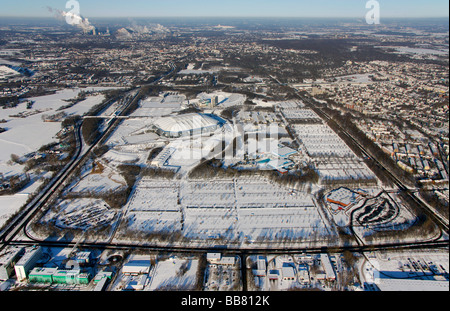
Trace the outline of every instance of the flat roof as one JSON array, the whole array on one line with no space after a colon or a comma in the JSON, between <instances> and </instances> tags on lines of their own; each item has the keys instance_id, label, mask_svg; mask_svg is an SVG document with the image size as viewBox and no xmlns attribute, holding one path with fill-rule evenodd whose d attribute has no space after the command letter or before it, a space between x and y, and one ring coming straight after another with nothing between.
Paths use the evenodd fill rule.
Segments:
<instances>
[{"instance_id":1,"label":"flat roof","mask_svg":"<svg viewBox=\"0 0 450 311\"><path fill-rule=\"evenodd\" d=\"M16 247L9 248L5 251L1 253L0 254L0 266L7 264L23 250L23 247Z\"/></svg>"},{"instance_id":2,"label":"flat roof","mask_svg":"<svg viewBox=\"0 0 450 311\"><path fill-rule=\"evenodd\" d=\"M41 248L39 247L35 248L27 248L25 249L25 253L16 264L16 266L22 265L29 261L36 253L37 253L41 251Z\"/></svg>"},{"instance_id":3,"label":"flat roof","mask_svg":"<svg viewBox=\"0 0 450 311\"><path fill-rule=\"evenodd\" d=\"M169 132L174 133L183 132L216 126L220 123L218 119L206 114L193 113L181 115L166 117L161 118L155 121L154 125L161 130L165 132Z\"/></svg>"}]
</instances>

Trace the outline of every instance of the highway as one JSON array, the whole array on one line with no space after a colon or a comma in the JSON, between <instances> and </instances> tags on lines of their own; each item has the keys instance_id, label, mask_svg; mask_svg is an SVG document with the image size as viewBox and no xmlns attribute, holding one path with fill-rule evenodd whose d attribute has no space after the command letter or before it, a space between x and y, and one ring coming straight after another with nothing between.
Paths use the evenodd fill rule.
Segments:
<instances>
[{"instance_id":1,"label":"highway","mask_svg":"<svg viewBox=\"0 0 450 311\"><path fill-rule=\"evenodd\" d=\"M73 172L89 155L92 150L110 134L121 121L121 117L127 109L139 96L141 92L137 92L135 96L120 107L120 113L116 113L116 118L112 119L108 127L98 139L82 154L81 123L77 128L77 152L71 161L27 207L22 213L15 218L0 235L0 242L3 248L7 245L38 245L49 247L74 247L77 243L77 247L86 248L124 250L134 249L164 252L193 253L204 253L210 251L218 252L223 251L241 256L244 266L246 256L253 254L267 253L276 254L297 254L308 253L312 254L349 251L354 252L362 252L382 250L437 248L448 248L448 242L439 240L410 243L410 242L385 243L366 245L360 243L356 245L289 248L276 246L272 247L248 247L228 245L207 246L171 245L154 245L136 241L132 243L80 242L51 241L39 240L29 235L25 229L28 224L39 211L49 202L53 195L58 193ZM400 189L417 200L400 181L387 170L386 170ZM361 145L342 129L343 133L349 136L365 155L376 161ZM448 232L448 224L436 217L433 217L444 230ZM22 230L29 239L15 239ZM173 66L171 71L152 83L157 83L166 76L171 74L177 67ZM314 107L314 103L303 97L297 92L300 98ZM326 121L330 118L316 107L320 114ZM425 207L431 217L436 215Z\"/></svg>"},{"instance_id":2,"label":"highway","mask_svg":"<svg viewBox=\"0 0 450 311\"><path fill-rule=\"evenodd\" d=\"M448 241L401 242L384 243L367 245L352 245L330 246L304 247L291 248L281 247L250 247L234 246L219 247L209 246L169 245L145 244L141 242L119 243L95 242L78 242L56 241L27 241L13 241L9 242L10 245L25 246L39 245L45 247L51 247L72 248L76 245L81 248L109 250L140 250L160 252L187 253L225 252L226 253L246 256L266 253L273 254L309 254L332 253L340 253L346 251L365 253L366 252L394 250L417 249L444 248L448 248Z\"/></svg>"},{"instance_id":3,"label":"highway","mask_svg":"<svg viewBox=\"0 0 450 311\"><path fill-rule=\"evenodd\" d=\"M336 123L340 130L342 134L346 136L350 140L357 146L363 155L372 161L388 175L392 182L397 186L399 190L406 194L409 197L417 204L422 207L423 212L433 220L437 224L448 234L449 232L449 221L445 218L437 213L433 208L414 193L415 189L412 191L393 173L387 168L373 155L364 148L356 139L337 123ZM306 103L310 105L316 113L326 121L330 121L333 119L314 104L314 102L304 97L298 92L296 92L299 97Z\"/></svg>"},{"instance_id":4,"label":"highway","mask_svg":"<svg viewBox=\"0 0 450 311\"><path fill-rule=\"evenodd\" d=\"M122 98L128 98L124 102L116 111L107 123L107 127L99 137L83 153L84 145L81 132L83 122L76 124L76 151L70 162L66 165L32 201L11 221L7 224L0 234L0 251L13 241L22 230L30 240L39 241L30 236L26 229L27 226L38 212L44 208L47 203L51 201L52 197L59 194L59 192L64 186L66 182L77 168L80 167L89 156L92 150L102 143L113 131L125 116L127 110L138 98L143 88L139 87L127 92L128 95L132 94L136 92L134 96L127 96L123 93ZM174 73L177 68L174 62L169 62L170 70L162 75L146 86L155 85L168 76Z\"/></svg>"},{"instance_id":5,"label":"highway","mask_svg":"<svg viewBox=\"0 0 450 311\"><path fill-rule=\"evenodd\" d=\"M28 224L39 211L50 201L53 196L58 194L74 171L88 158L92 150L98 146L101 141L111 133L119 121L115 119L114 122L110 122L106 129L87 150L83 153L83 144L81 130L82 126L82 122L78 123L76 127L76 151L71 161L58 173L38 196L34 198L18 216L14 220L10 222L2 232L0 236L0 242L5 246L15 238ZM136 92L138 93L130 100L124 104L124 107L119 107L122 111L126 110L136 99L140 92Z\"/></svg>"},{"instance_id":6,"label":"highway","mask_svg":"<svg viewBox=\"0 0 450 311\"><path fill-rule=\"evenodd\" d=\"M339 124L335 122L341 133L347 137L359 150L364 156L372 161L377 166L385 172L391 180L398 188L402 192L412 199L415 203L421 206L423 212L429 217L445 232L449 235L449 220L435 211L435 209L415 194L417 189L410 189L393 173L387 168L373 155L365 148L350 134ZM333 120L330 116L317 106L315 102L304 96L295 89L282 83L274 76L270 76L275 82L282 86L289 87L303 102L307 104L324 120L328 122Z\"/></svg>"}]
</instances>

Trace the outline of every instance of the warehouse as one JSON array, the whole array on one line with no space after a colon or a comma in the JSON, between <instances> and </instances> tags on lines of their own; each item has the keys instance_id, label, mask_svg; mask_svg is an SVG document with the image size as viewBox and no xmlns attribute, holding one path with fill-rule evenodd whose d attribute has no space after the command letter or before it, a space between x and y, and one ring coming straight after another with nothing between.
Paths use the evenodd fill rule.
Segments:
<instances>
[{"instance_id":1,"label":"warehouse","mask_svg":"<svg viewBox=\"0 0 450 311\"><path fill-rule=\"evenodd\" d=\"M216 116L208 114L191 113L172 117L165 117L157 120L154 124L154 130L160 135L166 137L175 138L187 136L191 136L196 134L209 133L213 132L225 123L224 120Z\"/></svg>"},{"instance_id":2,"label":"warehouse","mask_svg":"<svg viewBox=\"0 0 450 311\"><path fill-rule=\"evenodd\" d=\"M150 258L151 257L147 256L133 255L127 263L123 265L122 269L122 273L128 275L133 275L148 274L150 270L151 266Z\"/></svg>"},{"instance_id":3,"label":"warehouse","mask_svg":"<svg viewBox=\"0 0 450 311\"><path fill-rule=\"evenodd\" d=\"M14 270L14 266L18 259L19 259L23 252L23 248L21 247L13 247L15 248L7 249L7 251L0 254L0 280L5 280L9 279L11 275Z\"/></svg>"},{"instance_id":4,"label":"warehouse","mask_svg":"<svg viewBox=\"0 0 450 311\"><path fill-rule=\"evenodd\" d=\"M29 281L35 283L53 283L53 276L58 270L58 268L35 268L31 271L30 272L29 277Z\"/></svg>"},{"instance_id":5,"label":"warehouse","mask_svg":"<svg viewBox=\"0 0 450 311\"><path fill-rule=\"evenodd\" d=\"M88 284L90 280L90 275L86 273L82 273L79 269L69 270L60 270L57 268L34 268L29 274L29 281L36 283L46 283L67 284L71 285L76 284Z\"/></svg>"},{"instance_id":6,"label":"warehouse","mask_svg":"<svg viewBox=\"0 0 450 311\"><path fill-rule=\"evenodd\" d=\"M36 263L41 257L42 253L42 249L39 247L36 248L26 249L25 253L21 259L16 263L15 267L15 271L17 278L18 281L22 281L26 280L28 272L33 268Z\"/></svg>"},{"instance_id":7,"label":"warehouse","mask_svg":"<svg viewBox=\"0 0 450 311\"><path fill-rule=\"evenodd\" d=\"M320 257L321 262L323 269L324 267L326 278L326 280L330 281L334 281L336 279L336 275L332 264L329 256L327 255L329 254L321 254Z\"/></svg>"}]
</instances>

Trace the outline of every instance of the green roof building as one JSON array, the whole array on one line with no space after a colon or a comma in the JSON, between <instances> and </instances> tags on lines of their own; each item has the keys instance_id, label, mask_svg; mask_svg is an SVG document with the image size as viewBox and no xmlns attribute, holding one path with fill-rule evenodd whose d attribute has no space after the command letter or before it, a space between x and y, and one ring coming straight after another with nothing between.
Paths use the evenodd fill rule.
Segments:
<instances>
[{"instance_id":1,"label":"green roof building","mask_svg":"<svg viewBox=\"0 0 450 311\"><path fill-rule=\"evenodd\" d=\"M53 275L57 270L57 268L34 268L29 274L29 281L35 283L52 283L53 281Z\"/></svg>"},{"instance_id":2,"label":"green roof building","mask_svg":"<svg viewBox=\"0 0 450 311\"><path fill-rule=\"evenodd\" d=\"M70 285L77 284L89 284L90 279L90 275L87 273L83 273L79 270L58 270L58 268L35 268L30 272L29 277L29 282L42 283L47 283L66 284Z\"/></svg>"}]
</instances>

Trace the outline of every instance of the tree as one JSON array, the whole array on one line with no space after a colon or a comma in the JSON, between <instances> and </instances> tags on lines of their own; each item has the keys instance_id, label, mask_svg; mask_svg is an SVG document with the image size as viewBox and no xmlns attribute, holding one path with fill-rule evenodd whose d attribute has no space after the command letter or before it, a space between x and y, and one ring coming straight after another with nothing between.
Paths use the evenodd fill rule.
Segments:
<instances>
[{"instance_id":1,"label":"tree","mask_svg":"<svg viewBox=\"0 0 450 311\"><path fill-rule=\"evenodd\" d=\"M22 164L21 160L20 162L20 157L16 154L11 154L11 161L18 164Z\"/></svg>"}]
</instances>

